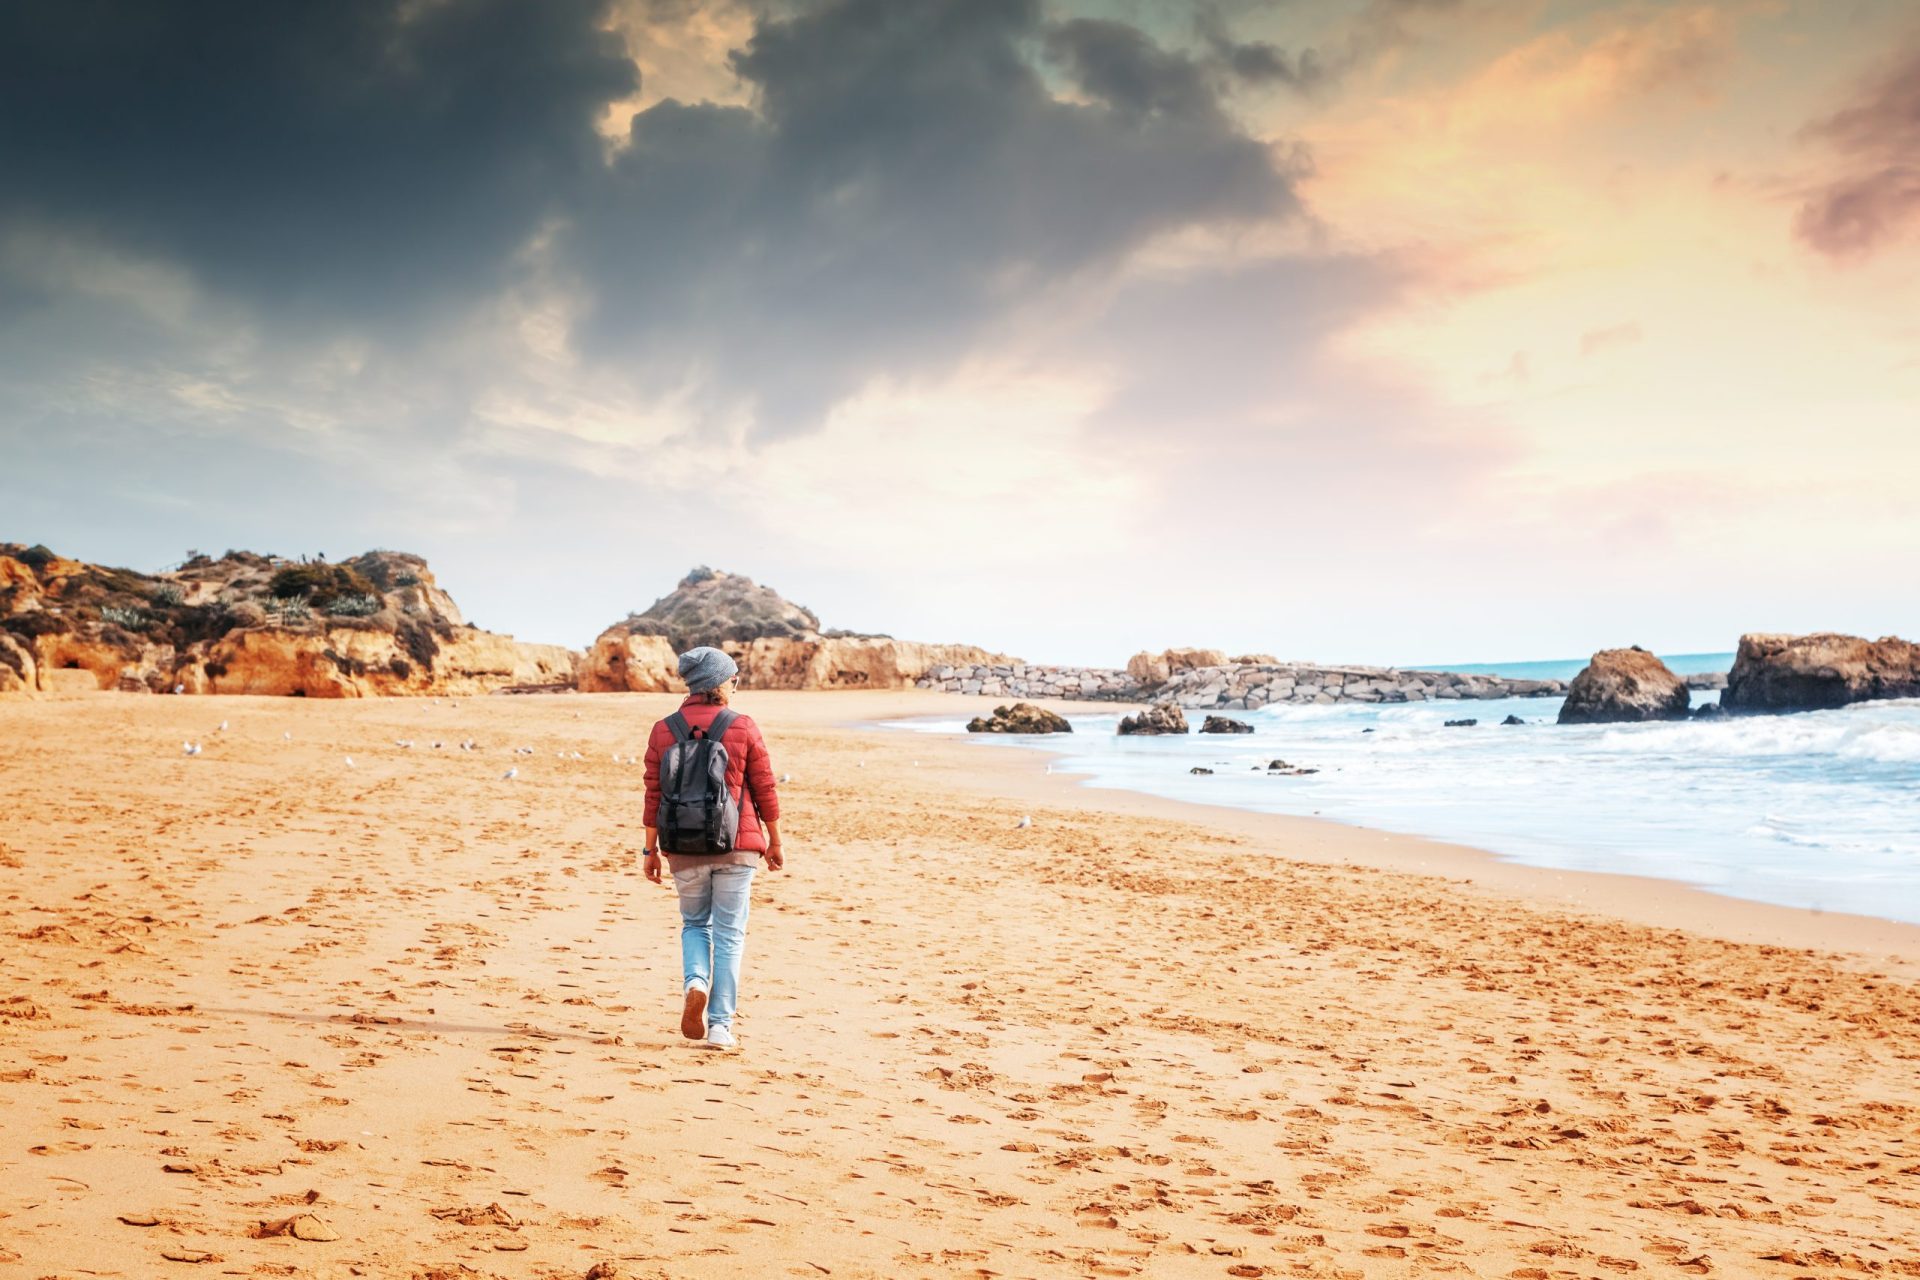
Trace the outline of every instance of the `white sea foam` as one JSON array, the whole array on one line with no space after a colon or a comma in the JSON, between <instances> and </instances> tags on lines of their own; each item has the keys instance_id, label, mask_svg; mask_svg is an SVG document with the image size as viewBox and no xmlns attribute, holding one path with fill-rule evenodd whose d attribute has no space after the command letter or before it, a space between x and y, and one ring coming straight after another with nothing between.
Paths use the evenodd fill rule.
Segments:
<instances>
[{"instance_id":1,"label":"white sea foam","mask_svg":"<svg viewBox=\"0 0 1920 1280\"><path fill-rule=\"evenodd\" d=\"M1069 754L1061 769L1091 775L1088 783L1265 811L1307 813L1463 841L1533 864L1678 879L1731 894L1795 906L1858 912L1920 923L1920 702L1879 702L1826 712L1613 726L1557 726L1555 700L1282 707L1231 713L1255 725L1253 735L1120 738L1113 733L1117 712L1105 708L1073 717L1075 736L1026 743ZM1275 757L1321 770L1308 777L1270 777L1264 765ZM913 728L960 731L962 721L913 724ZM1472 728L1445 728L1445 719L1477 718ZM1510 713L1527 721L1518 727L1499 723ZM1212 776L1190 774L1196 763L1215 769Z\"/></svg>"}]
</instances>

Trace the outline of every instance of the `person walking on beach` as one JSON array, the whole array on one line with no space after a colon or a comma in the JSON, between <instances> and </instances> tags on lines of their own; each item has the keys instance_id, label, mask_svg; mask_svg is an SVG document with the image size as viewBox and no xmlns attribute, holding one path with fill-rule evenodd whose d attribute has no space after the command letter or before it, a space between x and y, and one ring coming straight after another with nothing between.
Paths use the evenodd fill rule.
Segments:
<instances>
[{"instance_id":1,"label":"person walking on beach","mask_svg":"<svg viewBox=\"0 0 1920 1280\"><path fill-rule=\"evenodd\" d=\"M738 688L737 663L720 649L701 645L679 656L678 670L689 691L679 710L651 727L645 758L645 876L656 884L663 883L662 854L669 863L681 909L684 997L681 1028L683 1036L723 1050L737 1043L732 1031L754 872L762 866L777 872L784 864L778 827L779 805L768 750L756 722L729 706Z\"/></svg>"}]
</instances>

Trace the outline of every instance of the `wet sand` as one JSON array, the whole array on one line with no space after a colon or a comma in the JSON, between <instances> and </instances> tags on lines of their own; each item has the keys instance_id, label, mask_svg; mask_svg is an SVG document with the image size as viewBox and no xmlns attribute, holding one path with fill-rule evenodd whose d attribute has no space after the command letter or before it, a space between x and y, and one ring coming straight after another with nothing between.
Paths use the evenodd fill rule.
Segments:
<instances>
[{"instance_id":1,"label":"wet sand","mask_svg":"<svg viewBox=\"0 0 1920 1280\"><path fill-rule=\"evenodd\" d=\"M1079 788L1035 754L846 725L952 708L939 694L748 694L781 770L790 869L757 882L736 1054L680 1041L675 902L638 876L639 766L624 764L670 697L604 696L347 703L100 695L0 703L0 1275L601 1276L1622 1276L1920 1275L1920 929L1735 902L1657 882L1531 870L1411 837Z\"/></svg>"}]
</instances>

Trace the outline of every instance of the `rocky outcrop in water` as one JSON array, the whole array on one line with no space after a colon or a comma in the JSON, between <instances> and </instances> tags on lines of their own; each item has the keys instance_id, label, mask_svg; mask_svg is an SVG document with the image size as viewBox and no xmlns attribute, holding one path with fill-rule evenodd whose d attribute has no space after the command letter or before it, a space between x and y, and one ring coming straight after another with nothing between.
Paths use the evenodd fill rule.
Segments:
<instances>
[{"instance_id":1,"label":"rocky outcrop in water","mask_svg":"<svg viewBox=\"0 0 1920 1280\"><path fill-rule=\"evenodd\" d=\"M1795 635L1757 633L1743 635L1720 703L1730 712L1781 712L1835 708L1855 702L1888 698L1920 697L1920 645L1892 636L1875 641L1834 633Z\"/></svg>"},{"instance_id":2,"label":"rocky outcrop in water","mask_svg":"<svg viewBox=\"0 0 1920 1280\"><path fill-rule=\"evenodd\" d=\"M1189 732L1189 727L1181 707L1168 701L1154 704L1134 715L1121 718L1116 731L1119 735L1152 735L1185 734Z\"/></svg>"},{"instance_id":3,"label":"rocky outcrop in water","mask_svg":"<svg viewBox=\"0 0 1920 1280\"><path fill-rule=\"evenodd\" d=\"M1199 731L1204 734L1250 734L1254 732L1254 728L1251 724L1224 716L1207 715Z\"/></svg>"},{"instance_id":4,"label":"rocky outcrop in water","mask_svg":"<svg viewBox=\"0 0 1920 1280\"><path fill-rule=\"evenodd\" d=\"M0 546L0 690L43 691L67 687L78 676L98 689L167 693L248 693L324 697L488 692L505 685L573 682L575 653L557 646L525 644L469 626L419 556L376 550L343 562L289 560L245 552L193 557L177 570L152 575L69 560L43 547Z\"/></svg>"},{"instance_id":5,"label":"rocky outcrop in water","mask_svg":"<svg viewBox=\"0 0 1920 1280\"><path fill-rule=\"evenodd\" d=\"M1557 720L1562 724L1630 722L1687 718L1690 698L1687 685L1650 652L1636 647L1598 651L1572 682Z\"/></svg>"},{"instance_id":6,"label":"rocky outcrop in water","mask_svg":"<svg viewBox=\"0 0 1920 1280\"><path fill-rule=\"evenodd\" d=\"M967 726L968 731L974 733L1028 734L1072 733L1072 727L1065 717L1046 709L1024 702L996 707L990 717L975 717Z\"/></svg>"}]
</instances>

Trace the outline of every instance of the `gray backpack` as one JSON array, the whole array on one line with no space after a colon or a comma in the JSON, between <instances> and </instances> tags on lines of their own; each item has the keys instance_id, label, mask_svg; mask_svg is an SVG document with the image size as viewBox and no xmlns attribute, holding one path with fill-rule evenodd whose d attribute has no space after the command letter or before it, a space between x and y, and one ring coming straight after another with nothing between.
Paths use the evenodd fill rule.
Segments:
<instances>
[{"instance_id":1,"label":"gray backpack","mask_svg":"<svg viewBox=\"0 0 1920 1280\"><path fill-rule=\"evenodd\" d=\"M674 740L662 757L660 768L661 803L658 818L660 848L671 854L713 854L733 851L740 823L740 805L728 787L729 754L721 739L737 714L724 708L701 737L695 738L690 724L679 711L666 719Z\"/></svg>"}]
</instances>

